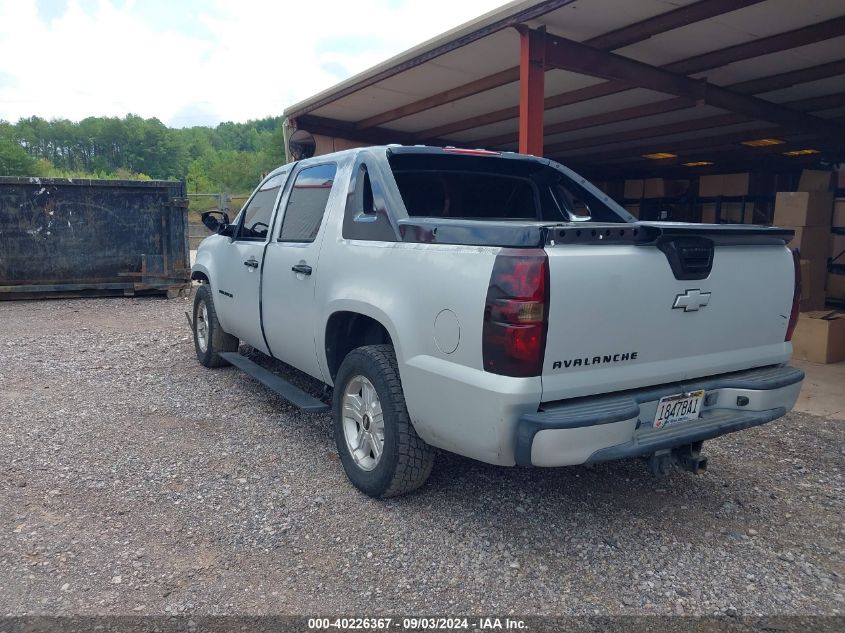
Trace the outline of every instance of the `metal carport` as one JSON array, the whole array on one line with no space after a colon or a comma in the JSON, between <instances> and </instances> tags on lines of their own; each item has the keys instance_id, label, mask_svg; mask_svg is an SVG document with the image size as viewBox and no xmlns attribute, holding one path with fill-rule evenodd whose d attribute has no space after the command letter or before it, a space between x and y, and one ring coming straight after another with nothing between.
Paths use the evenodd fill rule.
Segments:
<instances>
[{"instance_id":1,"label":"metal carport","mask_svg":"<svg viewBox=\"0 0 845 633\"><path fill-rule=\"evenodd\" d=\"M435 38L285 110L290 125L334 139L333 148L380 143L427 144L520 151L554 158L589 174L605 176L656 175L677 176L749 168L775 170L792 169L821 160L840 161L845 153L845 4L840 0L636 0L530 0L513 2ZM774 139L775 144L754 143L762 139Z\"/></svg>"}]
</instances>

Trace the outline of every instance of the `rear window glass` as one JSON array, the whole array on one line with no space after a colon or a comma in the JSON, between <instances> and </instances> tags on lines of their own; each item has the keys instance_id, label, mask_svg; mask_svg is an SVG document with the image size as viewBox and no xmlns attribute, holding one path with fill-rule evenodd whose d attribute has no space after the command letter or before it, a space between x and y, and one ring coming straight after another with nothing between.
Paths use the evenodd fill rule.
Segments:
<instances>
[{"instance_id":1,"label":"rear window glass","mask_svg":"<svg viewBox=\"0 0 845 633\"><path fill-rule=\"evenodd\" d=\"M533 183L528 179L505 176L497 174L451 171L437 173L409 171L395 173L395 177L408 212L411 217L444 217L490 219L522 219L541 220Z\"/></svg>"},{"instance_id":2,"label":"rear window glass","mask_svg":"<svg viewBox=\"0 0 845 633\"><path fill-rule=\"evenodd\" d=\"M410 217L428 217L462 219L570 222L575 221L610 222L626 222L618 213L594 194L565 174L552 167L534 161L510 159L501 157L433 154L392 154L389 160L402 200Z\"/></svg>"}]
</instances>

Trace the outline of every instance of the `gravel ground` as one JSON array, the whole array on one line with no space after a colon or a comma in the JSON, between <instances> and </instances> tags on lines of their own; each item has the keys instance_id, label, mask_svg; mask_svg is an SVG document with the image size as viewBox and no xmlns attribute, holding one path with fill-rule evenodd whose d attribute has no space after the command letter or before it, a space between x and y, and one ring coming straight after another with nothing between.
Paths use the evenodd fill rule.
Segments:
<instances>
[{"instance_id":1,"label":"gravel ground","mask_svg":"<svg viewBox=\"0 0 845 633\"><path fill-rule=\"evenodd\" d=\"M700 476L683 473L655 480L640 460L555 470L497 468L447 454L440 455L429 483L415 495L379 502L358 494L347 481L336 456L329 416L304 416L235 369L206 370L196 362L184 314L190 301L149 298L0 302L0 614L278 614L282 613L433 614L842 614L845 610L843 496L844 429L841 422L795 413L778 422L707 443L711 470Z\"/></svg>"}]
</instances>

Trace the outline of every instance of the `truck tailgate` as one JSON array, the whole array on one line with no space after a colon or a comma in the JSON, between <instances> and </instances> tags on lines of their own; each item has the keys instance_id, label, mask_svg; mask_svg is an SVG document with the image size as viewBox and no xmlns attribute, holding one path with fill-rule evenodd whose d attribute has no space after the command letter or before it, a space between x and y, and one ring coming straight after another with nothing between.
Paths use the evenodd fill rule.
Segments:
<instances>
[{"instance_id":1,"label":"truck tailgate","mask_svg":"<svg viewBox=\"0 0 845 633\"><path fill-rule=\"evenodd\" d=\"M791 310L795 278L793 256L781 241L773 240L774 230L762 228L766 238L714 241L711 271L702 279L678 279L668 255L654 243L546 243L550 277L548 326L542 380L544 402L646 386L785 362L791 354L791 344L784 341Z\"/></svg>"}]
</instances>

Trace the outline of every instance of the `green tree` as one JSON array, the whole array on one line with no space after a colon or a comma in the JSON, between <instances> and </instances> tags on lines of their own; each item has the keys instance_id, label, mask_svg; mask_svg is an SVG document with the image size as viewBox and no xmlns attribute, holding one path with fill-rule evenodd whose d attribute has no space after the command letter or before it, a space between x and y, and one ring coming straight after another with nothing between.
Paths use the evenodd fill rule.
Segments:
<instances>
[{"instance_id":1,"label":"green tree","mask_svg":"<svg viewBox=\"0 0 845 633\"><path fill-rule=\"evenodd\" d=\"M35 175L37 160L31 156L27 152L19 143L14 140L0 137L0 176L30 176Z\"/></svg>"},{"instance_id":2,"label":"green tree","mask_svg":"<svg viewBox=\"0 0 845 633\"><path fill-rule=\"evenodd\" d=\"M14 124L0 121L0 138L5 139L4 155L9 154L5 161L11 165L11 152L20 160L20 151L35 161L14 169L25 168L38 175L78 177L142 177L187 179L190 191L245 193L253 188L262 175L284 161L284 141L282 131L283 117L272 117L240 123L224 122L214 128L200 127L177 129L168 128L157 119L130 114L122 118L110 117L89 117L78 122L62 119L49 121L35 116L23 119Z\"/></svg>"}]
</instances>

